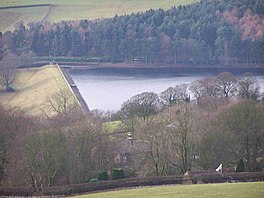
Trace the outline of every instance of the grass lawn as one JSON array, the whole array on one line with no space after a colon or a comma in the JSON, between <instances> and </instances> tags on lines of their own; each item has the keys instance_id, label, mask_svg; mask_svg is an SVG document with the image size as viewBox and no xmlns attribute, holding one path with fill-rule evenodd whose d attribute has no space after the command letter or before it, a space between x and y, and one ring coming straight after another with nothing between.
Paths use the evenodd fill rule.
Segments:
<instances>
[{"instance_id":1,"label":"grass lawn","mask_svg":"<svg viewBox=\"0 0 264 198\"><path fill-rule=\"evenodd\" d=\"M43 18L44 18L47 13L49 9L49 8L47 5L46 7L42 7L24 8L14 8L10 9L0 10L0 31L4 32L8 30L14 30L14 27L20 22L24 22L22 23L27 24L30 22L35 21L39 21Z\"/></svg>"},{"instance_id":2,"label":"grass lawn","mask_svg":"<svg viewBox=\"0 0 264 198\"><path fill-rule=\"evenodd\" d=\"M44 66L46 67L25 69L18 70L16 82L15 81L14 85L16 92L9 93L0 88L0 102L3 105L9 105L13 107L17 107L21 108L27 112L27 114L34 115L38 115L43 114L52 115L53 112L47 100L51 95L55 94L61 90L65 90L70 93L68 94L73 96L73 100L75 99L65 80L56 66Z\"/></svg>"},{"instance_id":3,"label":"grass lawn","mask_svg":"<svg viewBox=\"0 0 264 198\"><path fill-rule=\"evenodd\" d=\"M142 188L134 189L122 190L106 192L90 194L87 195L75 196L72 198L135 198L133 197L140 198L169 198L173 197L178 198L187 198L191 197L200 198L208 197L219 198L260 198L264 197L264 182L253 182L251 183L234 183L212 184L207 184L185 185L181 185L163 186Z\"/></svg>"},{"instance_id":4,"label":"grass lawn","mask_svg":"<svg viewBox=\"0 0 264 198\"><path fill-rule=\"evenodd\" d=\"M34 22L39 21L45 17L45 20L55 22L63 20L95 19L98 18L107 18L115 16L115 14L121 15L122 14L129 14L133 12L145 11L149 9L156 9L161 8L168 9L175 5L175 6L179 5L186 4L198 1L199 0L130 0L74 0L76 1L68 0L44 0L40 1L34 0L4 0L0 2L0 7L13 6L25 5L42 4L52 4L53 6L49 7L49 6L29 8L15 8L3 10L0 10L0 31L14 30L14 26L17 22L22 21L26 24L30 22Z\"/></svg>"}]
</instances>

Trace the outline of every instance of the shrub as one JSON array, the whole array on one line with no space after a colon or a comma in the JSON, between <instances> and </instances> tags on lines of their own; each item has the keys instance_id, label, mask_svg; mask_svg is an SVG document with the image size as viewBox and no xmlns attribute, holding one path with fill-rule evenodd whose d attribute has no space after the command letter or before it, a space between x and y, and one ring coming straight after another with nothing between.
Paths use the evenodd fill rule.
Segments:
<instances>
[{"instance_id":1,"label":"shrub","mask_svg":"<svg viewBox=\"0 0 264 198\"><path fill-rule=\"evenodd\" d=\"M120 168L114 168L112 171L112 178L113 180L120 179L126 178L125 177L124 170Z\"/></svg>"},{"instance_id":2,"label":"shrub","mask_svg":"<svg viewBox=\"0 0 264 198\"><path fill-rule=\"evenodd\" d=\"M103 56L100 58L100 62L111 62L111 57L109 56Z\"/></svg>"},{"instance_id":3,"label":"shrub","mask_svg":"<svg viewBox=\"0 0 264 198\"><path fill-rule=\"evenodd\" d=\"M233 178L227 175L215 174L211 174L209 175L201 175L197 177L197 183L219 183L230 182L232 179Z\"/></svg>"},{"instance_id":4,"label":"shrub","mask_svg":"<svg viewBox=\"0 0 264 198\"><path fill-rule=\"evenodd\" d=\"M15 92L15 89L11 87L8 87L7 90L9 92Z\"/></svg>"},{"instance_id":5,"label":"shrub","mask_svg":"<svg viewBox=\"0 0 264 198\"><path fill-rule=\"evenodd\" d=\"M103 172L99 172L97 176L97 179L100 181L104 180L108 180L108 175L106 171L101 171Z\"/></svg>"},{"instance_id":6,"label":"shrub","mask_svg":"<svg viewBox=\"0 0 264 198\"><path fill-rule=\"evenodd\" d=\"M96 178L93 178L89 180L89 183L92 183L100 181Z\"/></svg>"},{"instance_id":7,"label":"shrub","mask_svg":"<svg viewBox=\"0 0 264 198\"><path fill-rule=\"evenodd\" d=\"M244 162L241 158L238 162L236 169L236 172L245 172L245 169Z\"/></svg>"}]
</instances>

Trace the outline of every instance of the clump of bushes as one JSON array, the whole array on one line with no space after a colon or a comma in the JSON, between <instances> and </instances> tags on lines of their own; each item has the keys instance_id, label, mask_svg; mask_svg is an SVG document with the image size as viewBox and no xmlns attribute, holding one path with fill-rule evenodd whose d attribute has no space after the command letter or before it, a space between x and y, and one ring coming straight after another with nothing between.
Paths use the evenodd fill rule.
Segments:
<instances>
[{"instance_id":1,"label":"clump of bushes","mask_svg":"<svg viewBox=\"0 0 264 198\"><path fill-rule=\"evenodd\" d=\"M106 171L101 171L103 172L99 172L97 175L97 178L99 181L108 180L108 175Z\"/></svg>"},{"instance_id":2,"label":"clump of bushes","mask_svg":"<svg viewBox=\"0 0 264 198\"><path fill-rule=\"evenodd\" d=\"M245 169L244 162L241 158L238 162L236 169L236 172L245 172Z\"/></svg>"},{"instance_id":3,"label":"clump of bushes","mask_svg":"<svg viewBox=\"0 0 264 198\"><path fill-rule=\"evenodd\" d=\"M93 178L89 180L89 183L92 183L100 181L96 178Z\"/></svg>"},{"instance_id":4,"label":"clump of bushes","mask_svg":"<svg viewBox=\"0 0 264 198\"><path fill-rule=\"evenodd\" d=\"M124 170L120 168L116 168L112 169L112 179L114 180L121 179L125 178Z\"/></svg>"}]
</instances>

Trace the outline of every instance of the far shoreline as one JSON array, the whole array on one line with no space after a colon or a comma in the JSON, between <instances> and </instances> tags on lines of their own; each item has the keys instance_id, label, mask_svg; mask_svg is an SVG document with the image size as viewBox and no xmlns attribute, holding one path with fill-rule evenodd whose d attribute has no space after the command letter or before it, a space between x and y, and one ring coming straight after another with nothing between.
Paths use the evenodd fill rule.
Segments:
<instances>
[{"instance_id":1,"label":"far shoreline","mask_svg":"<svg viewBox=\"0 0 264 198\"><path fill-rule=\"evenodd\" d=\"M120 73L131 72L133 71L138 72L143 71L141 72L153 73L151 72L157 73L161 72L162 73L178 73L183 74L181 73L191 74L198 73L196 74L203 73L218 74L222 72L229 72L235 75L240 75L247 72L250 72L256 75L264 75L264 65L250 64L252 65L196 65L198 66L192 65L186 65L180 64L176 65L160 64L138 64L116 63L110 63L88 64L82 64L68 63L68 65L63 65L69 68L70 72L76 73L83 72L97 72L116 73L114 72Z\"/></svg>"},{"instance_id":2,"label":"far shoreline","mask_svg":"<svg viewBox=\"0 0 264 198\"><path fill-rule=\"evenodd\" d=\"M165 73L170 72L182 74L182 73L187 74L204 74L202 73L218 74L222 72L229 72L235 75L240 75L247 72L251 72L255 75L264 76L264 64L244 64L214 65L208 65L174 64L137 64L123 63L125 62L119 63L109 63L87 62L77 62L57 61L56 64L72 73L100 72L123 73L135 71L136 72L147 72L151 74L152 72L159 73L157 72ZM46 61L39 61L41 62L36 62L30 65L22 65L18 67L20 68L41 67L45 65L50 64Z\"/></svg>"}]
</instances>

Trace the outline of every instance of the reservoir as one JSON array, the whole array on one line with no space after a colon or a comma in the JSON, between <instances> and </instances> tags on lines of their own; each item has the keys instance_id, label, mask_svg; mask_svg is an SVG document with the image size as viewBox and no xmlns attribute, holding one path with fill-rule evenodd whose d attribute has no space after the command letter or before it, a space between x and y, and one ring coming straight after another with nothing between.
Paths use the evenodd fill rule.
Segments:
<instances>
[{"instance_id":1,"label":"reservoir","mask_svg":"<svg viewBox=\"0 0 264 198\"><path fill-rule=\"evenodd\" d=\"M190 83L196 80L203 79L201 78L217 75L213 73L178 73L171 70L129 69L105 69L103 70L94 70L72 71L71 76L75 82L78 87L81 94L91 110L97 109L105 111L116 111L120 109L123 102L127 100L134 95L139 94L145 92L154 92L158 94L163 91L170 87L173 87L182 83ZM264 76L262 75L255 74L257 78L261 88L261 92L264 92Z\"/></svg>"}]
</instances>

